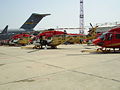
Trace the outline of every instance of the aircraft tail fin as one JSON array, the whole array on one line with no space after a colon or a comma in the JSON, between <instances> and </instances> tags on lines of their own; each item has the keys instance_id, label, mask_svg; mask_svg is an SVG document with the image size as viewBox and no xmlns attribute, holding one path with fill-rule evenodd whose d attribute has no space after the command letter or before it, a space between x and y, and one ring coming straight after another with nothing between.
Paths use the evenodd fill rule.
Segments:
<instances>
[{"instance_id":1,"label":"aircraft tail fin","mask_svg":"<svg viewBox=\"0 0 120 90\"><path fill-rule=\"evenodd\" d=\"M6 25L6 26L1 33L2 34L3 34L7 33L8 27L8 25Z\"/></svg>"},{"instance_id":2,"label":"aircraft tail fin","mask_svg":"<svg viewBox=\"0 0 120 90\"><path fill-rule=\"evenodd\" d=\"M48 15L51 15L49 14L39 14L33 13L27 20L27 21L19 28L24 29L27 31L32 31L37 24L42 20L42 18Z\"/></svg>"}]
</instances>

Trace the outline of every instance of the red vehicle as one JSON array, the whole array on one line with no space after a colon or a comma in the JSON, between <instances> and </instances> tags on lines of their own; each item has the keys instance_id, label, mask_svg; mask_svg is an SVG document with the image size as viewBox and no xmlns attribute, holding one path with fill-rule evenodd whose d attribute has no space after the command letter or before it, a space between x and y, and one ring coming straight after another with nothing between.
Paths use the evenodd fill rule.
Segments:
<instances>
[{"instance_id":1,"label":"red vehicle","mask_svg":"<svg viewBox=\"0 0 120 90\"><path fill-rule=\"evenodd\" d=\"M103 51L103 49L104 47L106 51L106 48L113 48L114 52L116 48L119 48L120 50L120 28L116 28L112 29L104 33L99 37L93 41L93 44L97 45L103 48L99 49Z\"/></svg>"}]
</instances>

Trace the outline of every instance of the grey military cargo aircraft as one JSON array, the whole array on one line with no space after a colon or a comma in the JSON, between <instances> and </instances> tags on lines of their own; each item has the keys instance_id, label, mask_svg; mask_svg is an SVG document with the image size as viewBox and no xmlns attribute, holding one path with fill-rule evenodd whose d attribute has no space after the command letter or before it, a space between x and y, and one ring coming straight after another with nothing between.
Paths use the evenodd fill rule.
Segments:
<instances>
[{"instance_id":1,"label":"grey military cargo aircraft","mask_svg":"<svg viewBox=\"0 0 120 90\"><path fill-rule=\"evenodd\" d=\"M0 34L0 40L6 40L10 38L12 36L17 34L24 33L33 32L36 25L41 21L43 17L50 15L51 14L42 14L32 13L32 14L20 28L18 29L9 30L8 28L8 24Z\"/></svg>"}]
</instances>

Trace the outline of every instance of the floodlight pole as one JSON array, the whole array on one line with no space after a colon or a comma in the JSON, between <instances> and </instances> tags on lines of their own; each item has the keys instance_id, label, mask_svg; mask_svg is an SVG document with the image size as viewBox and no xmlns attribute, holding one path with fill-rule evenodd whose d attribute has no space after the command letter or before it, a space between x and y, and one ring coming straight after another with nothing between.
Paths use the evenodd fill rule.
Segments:
<instances>
[{"instance_id":1,"label":"floodlight pole","mask_svg":"<svg viewBox=\"0 0 120 90\"><path fill-rule=\"evenodd\" d=\"M80 21L79 19L80 28L79 33L82 34L84 33L84 11L83 4L83 0L80 0Z\"/></svg>"}]
</instances>

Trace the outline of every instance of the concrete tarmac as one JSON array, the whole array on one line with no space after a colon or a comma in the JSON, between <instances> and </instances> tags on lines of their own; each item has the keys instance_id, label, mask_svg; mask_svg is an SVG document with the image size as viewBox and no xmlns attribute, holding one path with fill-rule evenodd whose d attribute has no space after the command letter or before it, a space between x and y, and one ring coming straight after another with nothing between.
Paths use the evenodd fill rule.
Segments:
<instances>
[{"instance_id":1,"label":"concrete tarmac","mask_svg":"<svg viewBox=\"0 0 120 90\"><path fill-rule=\"evenodd\" d=\"M21 49L20 47L16 47L0 46L0 90L120 90L120 53L111 53L103 54L105 53L100 53L80 52L83 50L94 50L98 47L93 46L81 45L61 45L57 47L59 48L57 49L46 49L48 50L40 49Z\"/></svg>"}]
</instances>

